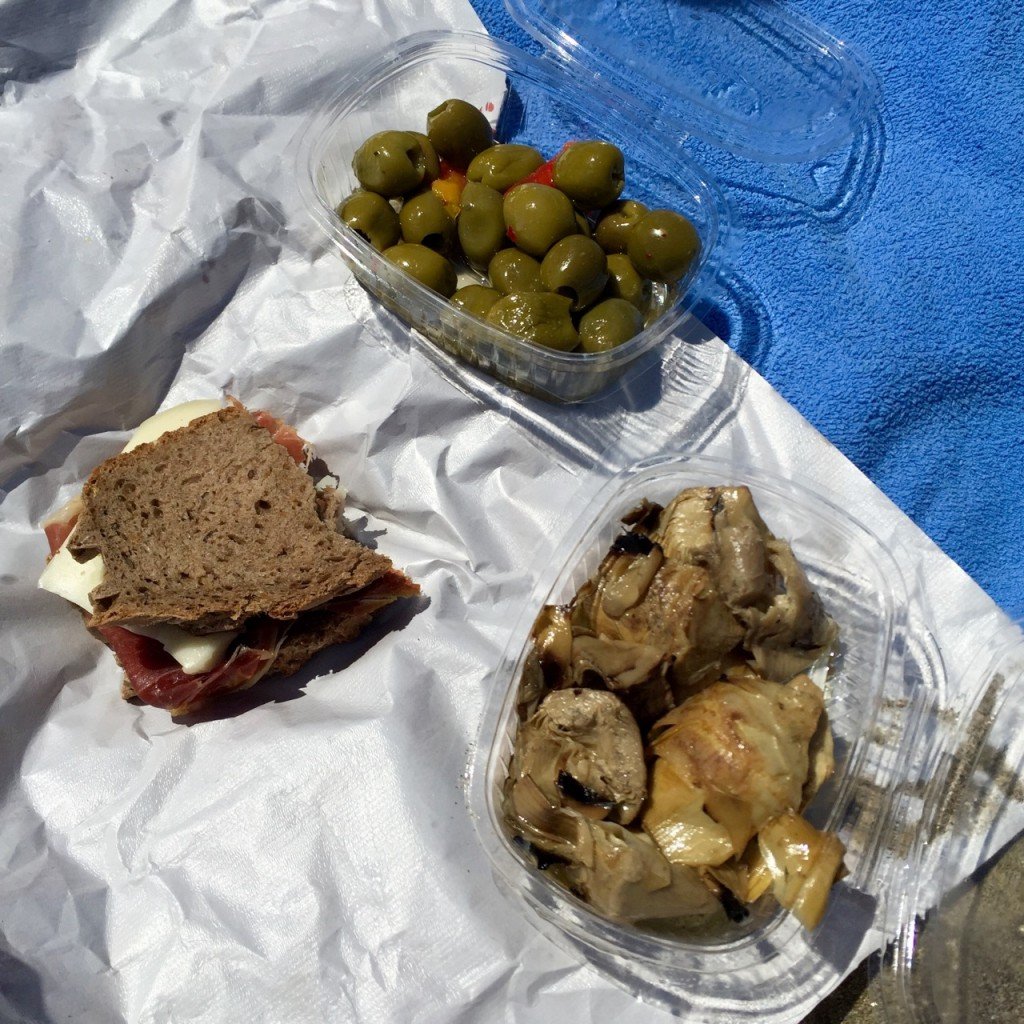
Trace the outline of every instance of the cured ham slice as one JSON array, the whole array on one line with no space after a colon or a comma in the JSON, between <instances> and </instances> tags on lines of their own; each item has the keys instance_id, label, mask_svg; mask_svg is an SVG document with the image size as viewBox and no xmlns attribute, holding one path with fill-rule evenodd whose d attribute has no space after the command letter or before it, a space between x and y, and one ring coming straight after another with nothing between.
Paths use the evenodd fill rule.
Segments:
<instances>
[{"instance_id":1,"label":"cured ham slice","mask_svg":"<svg viewBox=\"0 0 1024 1024\"><path fill-rule=\"evenodd\" d=\"M165 709L177 716L196 710L213 697L249 687L268 671L275 657L281 634L280 624L268 619L255 620L246 627L226 661L210 672L188 675L157 640L136 634L119 626L101 626L98 631L111 649L125 673L132 694L147 704Z\"/></svg>"},{"instance_id":2,"label":"cured ham slice","mask_svg":"<svg viewBox=\"0 0 1024 1024\"><path fill-rule=\"evenodd\" d=\"M256 422L270 433L274 442L285 448L296 463L301 466L305 464L308 456L308 443L298 435L294 428L263 410L259 410L252 413Z\"/></svg>"}]
</instances>

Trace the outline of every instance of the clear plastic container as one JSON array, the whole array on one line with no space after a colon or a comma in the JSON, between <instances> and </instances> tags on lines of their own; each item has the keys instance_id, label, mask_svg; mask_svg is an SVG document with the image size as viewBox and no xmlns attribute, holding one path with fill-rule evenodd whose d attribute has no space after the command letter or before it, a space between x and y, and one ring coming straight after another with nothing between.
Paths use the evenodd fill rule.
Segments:
<instances>
[{"instance_id":1,"label":"clear plastic container","mask_svg":"<svg viewBox=\"0 0 1024 1024\"><path fill-rule=\"evenodd\" d=\"M705 3L674 2L652 6L693 37L685 68L657 67L647 45L632 51L628 34L609 29L607 19L635 17L635 9L621 4L588 5L507 0L513 16L544 43L549 55L539 59L490 37L471 33L427 33L411 36L344 79L301 132L296 176L307 209L364 287L432 343L514 387L552 401L578 403L607 388L641 358L659 348L699 300L711 294L728 222L727 206L712 178L687 156L683 145L691 131L733 152L771 160L809 159L848 138L864 108L864 77L839 43L777 6L752 3L728 4L720 12ZM694 222L701 240L700 258L679 286L656 289L657 316L637 336L613 351L593 354L556 352L511 336L463 312L392 266L337 219L335 208L357 185L350 163L355 150L371 133L387 128L424 129L427 112L453 94L488 110L499 141L527 142L552 155L567 139L600 138L616 143L626 155L625 197L681 212ZM627 91L631 69L651 70L647 104Z\"/></svg>"},{"instance_id":2,"label":"clear plastic container","mask_svg":"<svg viewBox=\"0 0 1024 1024\"><path fill-rule=\"evenodd\" d=\"M884 731L892 725L892 710L917 707L921 691L940 692L939 661L918 657L912 674L903 665L910 641L904 580L891 554L877 537L833 502L796 482L713 458L654 458L614 478L580 516L547 578L541 580L513 635L493 683L493 701L483 724L471 782L471 804L481 842L490 857L499 886L556 942L599 967L631 992L694 1021L799 1020L840 981L871 933L882 886L878 866L892 794L886 784L899 743ZM835 887L822 925L810 934L768 897L757 903L748 919L719 933L666 939L604 919L544 875L510 837L501 819L500 798L517 728L516 694L535 616L544 604L567 602L594 570L621 529L620 517L644 498L664 503L685 487L746 483L771 531L788 541L840 629L840 651L823 683L836 749L836 772L805 812L814 825L836 831L846 846L849 875Z\"/></svg>"},{"instance_id":3,"label":"clear plastic container","mask_svg":"<svg viewBox=\"0 0 1024 1024\"><path fill-rule=\"evenodd\" d=\"M299 177L308 207L363 286L435 344L517 388L553 400L575 403L600 391L677 327L686 309L688 287L699 278L717 244L723 205L715 188L673 142L636 135L637 116L627 104L605 105L606 97L571 90L557 67L487 36L468 33L426 33L403 40L360 75L348 81L311 122L301 143ZM637 336L613 351L595 354L558 352L514 337L452 306L448 301L397 269L337 219L336 206L358 186L350 164L355 150L373 132L388 127L425 130L427 112L451 95L452 81L485 81L499 71L494 93L492 120L499 140L542 142L520 128L535 106L543 108L546 129L558 124L558 148L566 139L598 137L619 145L627 156L627 195L649 205L677 209L694 222L701 239L701 255L681 286L655 295L660 315ZM500 117L514 93L517 118Z\"/></svg>"},{"instance_id":4,"label":"clear plastic container","mask_svg":"<svg viewBox=\"0 0 1024 1024\"><path fill-rule=\"evenodd\" d=\"M897 936L888 950L880 978L886 1020L896 1024L1017 1024L1024 1014L1024 835L1019 827L1024 816L1024 644L1017 630L1008 630L974 686L975 697L959 712L955 729L944 728L948 713L937 707L931 717L935 739L928 741L928 716L921 722L916 769L900 788L898 814L916 833L907 858L897 863L889 884L885 910L889 931Z\"/></svg>"}]
</instances>

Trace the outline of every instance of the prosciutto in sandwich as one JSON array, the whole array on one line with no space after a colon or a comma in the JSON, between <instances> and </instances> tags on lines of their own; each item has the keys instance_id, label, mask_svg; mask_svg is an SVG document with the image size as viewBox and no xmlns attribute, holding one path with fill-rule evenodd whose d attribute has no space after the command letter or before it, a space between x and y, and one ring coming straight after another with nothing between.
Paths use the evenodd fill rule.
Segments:
<instances>
[{"instance_id":1,"label":"prosciutto in sandwich","mask_svg":"<svg viewBox=\"0 0 1024 1024\"><path fill-rule=\"evenodd\" d=\"M316 473L309 446L289 427L265 412L251 412L233 400L223 409L218 401L191 402L155 416L140 427L122 453L97 466L79 496L44 524L51 554L39 585L80 606L88 629L112 650L125 675L122 694L181 716L226 693L251 686L266 675L290 675L324 647L354 639L377 612L399 598L417 595L420 589L386 557L346 536L338 527L344 496L333 476Z\"/></svg>"}]
</instances>

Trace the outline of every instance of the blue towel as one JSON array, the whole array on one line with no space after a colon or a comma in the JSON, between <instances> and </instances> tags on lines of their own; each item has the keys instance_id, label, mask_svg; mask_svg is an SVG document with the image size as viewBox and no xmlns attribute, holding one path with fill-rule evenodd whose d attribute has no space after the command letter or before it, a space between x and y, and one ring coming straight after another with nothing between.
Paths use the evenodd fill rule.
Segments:
<instances>
[{"instance_id":1,"label":"blue towel","mask_svg":"<svg viewBox=\"0 0 1024 1024\"><path fill-rule=\"evenodd\" d=\"M849 152L807 164L766 164L725 154L716 147L694 140L692 154L718 178L734 207L736 226L724 293L704 316L713 328L950 555L1013 617L1024 617L1024 372L1022 366L1024 307L1024 203L1020 200L1024 159L1024 6L938 0L920 9L861 0L805 0L788 8L849 44L878 85L880 97ZM488 31L537 54L541 47L515 24L500 0L471 0ZM630 6L638 35L650 29L641 1ZM648 93L641 71L633 70L631 92Z\"/></svg>"}]
</instances>

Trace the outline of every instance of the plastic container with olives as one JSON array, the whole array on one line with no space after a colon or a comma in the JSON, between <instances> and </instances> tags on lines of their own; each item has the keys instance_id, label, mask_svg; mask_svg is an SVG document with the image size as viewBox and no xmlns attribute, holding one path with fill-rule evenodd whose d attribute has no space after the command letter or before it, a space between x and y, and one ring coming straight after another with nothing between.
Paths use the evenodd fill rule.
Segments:
<instances>
[{"instance_id":1,"label":"plastic container with olives","mask_svg":"<svg viewBox=\"0 0 1024 1024\"><path fill-rule=\"evenodd\" d=\"M656 285L674 288L687 278L699 259L702 243L692 223L678 211L650 209L638 201L620 199L625 183L625 158L619 147L602 140L570 141L546 162L539 149L521 144L495 142L490 122L478 107L453 97L428 112L425 133L396 130L377 131L358 147L351 163L360 187L337 206L337 218L412 278L475 317L542 348L587 354L612 351L640 334L648 320L661 314Z\"/></svg>"},{"instance_id":2,"label":"plastic container with olives","mask_svg":"<svg viewBox=\"0 0 1024 1024\"><path fill-rule=\"evenodd\" d=\"M617 103L573 89L555 67L489 37L467 33L427 33L404 40L359 75L348 79L306 127L300 150L300 178L308 207L363 285L434 344L518 388L560 402L579 402L601 391L679 326L716 251L724 207L717 189L683 152L679 141L636 130L637 124L654 117L625 95ZM620 198L682 221L686 251L673 263L654 248L644 276L609 273L606 247L588 238ZM422 197L431 189L424 135L436 145L443 179L448 167L466 170L469 181L453 195L455 245L446 236L434 201ZM584 344L579 332L582 316L606 299L624 300L638 309L635 317L614 304L592 319ZM450 277L420 245L452 256L458 279L453 289ZM401 221L394 241L395 221L365 194L369 188L387 198ZM518 184L556 158L548 177ZM471 116L485 106L489 137ZM388 256L369 242L371 236L390 243ZM537 330L537 343L509 332ZM484 288L502 292L502 301L490 303ZM446 209L445 186L432 190ZM339 213L353 204L347 225ZM497 257L496 278L489 277L490 264ZM416 209L398 214L410 201Z\"/></svg>"},{"instance_id":3,"label":"plastic container with olives","mask_svg":"<svg viewBox=\"0 0 1024 1024\"><path fill-rule=\"evenodd\" d=\"M635 6L613 0L505 0L512 17L545 47L542 59L480 34L435 32L412 35L344 79L306 125L299 141L298 180L307 208L365 287L416 329L412 340L433 344L520 389L560 402L580 402L621 379L626 370L655 360L695 304L714 298L711 283L724 262L727 206L712 178L687 156L692 138L725 153L731 179L743 184L742 159L812 168L825 155L856 149L858 134L874 104L872 82L842 45L782 5L743 0L724 5L682 0L645 9L649 32L625 31L636 20ZM480 292L471 307L451 302L397 270L337 216L337 207L358 187L351 163L358 149L374 133L392 131L423 137L428 113L457 97L485 113L499 151L487 153L482 132L456 159L475 164L472 179L483 188L498 191L570 142L593 141L611 144L624 156L622 199L682 215L692 224L694 256L679 280L680 260L655 248L631 254L619 235L629 223L629 213L607 225L577 223L577 230L594 235L607 253L641 260L649 277L632 278L619 258L607 297L623 298L643 313L644 327L627 343L563 351L517 338L480 317ZM494 254L487 238L476 238L473 274L459 273L458 288L485 285L483 259ZM620 173L615 153L595 151L587 159L614 177ZM610 194L582 189L576 203L604 205ZM454 376L468 373L457 361L442 363ZM629 91L638 80L645 82L642 101Z\"/></svg>"}]
</instances>

